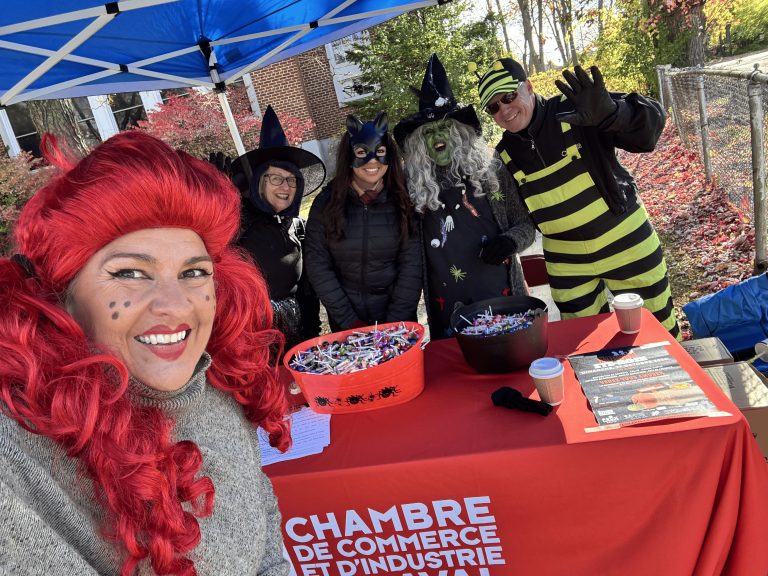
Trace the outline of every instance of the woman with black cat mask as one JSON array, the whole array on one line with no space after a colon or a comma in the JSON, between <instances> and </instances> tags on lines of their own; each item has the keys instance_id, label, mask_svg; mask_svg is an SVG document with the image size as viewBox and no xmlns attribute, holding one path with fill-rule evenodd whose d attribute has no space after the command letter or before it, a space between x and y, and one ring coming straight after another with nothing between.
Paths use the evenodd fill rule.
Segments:
<instances>
[{"instance_id":1,"label":"woman with black cat mask","mask_svg":"<svg viewBox=\"0 0 768 576\"><path fill-rule=\"evenodd\" d=\"M331 329L335 331L390 321L415 320L422 281L421 255L412 206L406 188L405 177L397 145L388 130L386 113L380 112L375 120L364 123L352 115L347 117L347 130L340 141L337 158L337 174L315 200L309 215L305 248L306 264L312 286L327 310Z\"/></svg>"}]
</instances>

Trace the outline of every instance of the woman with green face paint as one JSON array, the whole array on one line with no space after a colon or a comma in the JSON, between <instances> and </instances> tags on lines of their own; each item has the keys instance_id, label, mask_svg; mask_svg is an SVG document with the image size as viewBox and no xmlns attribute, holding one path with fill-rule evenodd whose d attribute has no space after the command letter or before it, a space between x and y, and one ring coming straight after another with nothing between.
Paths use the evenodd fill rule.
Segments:
<instances>
[{"instance_id":1,"label":"woman with green face paint","mask_svg":"<svg viewBox=\"0 0 768 576\"><path fill-rule=\"evenodd\" d=\"M421 129L421 134L425 144L427 153L436 166L445 168L450 165L452 161L451 155L454 148L450 142L450 129L449 120L444 119L438 121L426 123Z\"/></svg>"},{"instance_id":2,"label":"woman with green face paint","mask_svg":"<svg viewBox=\"0 0 768 576\"><path fill-rule=\"evenodd\" d=\"M480 124L472 106L458 107L439 59L432 54L419 95L419 113L398 123L394 131L396 139L402 143L406 161L409 193L419 217L425 273L424 287L431 337L437 339L452 335L450 316L457 302L466 304L493 297L527 293L517 253L530 245L534 237L534 227L515 190L512 180L497 157L491 156L480 134Z\"/></svg>"}]
</instances>

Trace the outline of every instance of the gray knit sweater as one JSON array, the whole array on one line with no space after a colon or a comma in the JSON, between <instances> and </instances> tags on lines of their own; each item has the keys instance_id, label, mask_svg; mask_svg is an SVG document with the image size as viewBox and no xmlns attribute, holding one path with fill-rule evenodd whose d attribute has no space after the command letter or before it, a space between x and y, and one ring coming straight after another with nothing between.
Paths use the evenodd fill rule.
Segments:
<instances>
[{"instance_id":1,"label":"gray knit sweater","mask_svg":"<svg viewBox=\"0 0 768 576\"><path fill-rule=\"evenodd\" d=\"M211 478L215 487L214 512L210 517L200 519L201 542L188 556L194 560L199 575L234 576L286 576L290 565L283 559L279 512L270 482L260 468L260 452L256 430L244 417L241 407L229 396L207 384L205 374L211 359L206 355L201 360L192 378L182 389L170 393L160 392L135 384L132 393L140 393L142 402L158 406L177 420L174 430L175 440L193 440L203 453L202 474ZM91 480L77 471L77 462L69 457L50 439L29 433L0 412L0 575L59 576L118 575L124 556L119 546L99 536L99 524L103 516L92 495ZM153 574L146 560L139 569L141 575Z\"/></svg>"}]
</instances>

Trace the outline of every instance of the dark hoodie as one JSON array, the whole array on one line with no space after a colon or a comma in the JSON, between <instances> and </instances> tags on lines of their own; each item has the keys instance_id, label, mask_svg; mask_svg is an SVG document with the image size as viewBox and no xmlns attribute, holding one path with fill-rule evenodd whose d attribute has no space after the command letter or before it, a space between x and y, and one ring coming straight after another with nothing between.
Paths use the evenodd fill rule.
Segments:
<instances>
[{"instance_id":1,"label":"dark hoodie","mask_svg":"<svg viewBox=\"0 0 768 576\"><path fill-rule=\"evenodd\" d=\"M301 341L318 335L320 330L319 311L319 302L313 293L304 273L302 244L304 236L304 224L299 214L304 188L302 175L295 165L285 162L272 161L269 165L261 165L254 171L249 198L243 199L241 233L237 244L249 252L260 269L266 280L275 315L275 326L286 334L286 348ZM270 165L289 171L297 177L297 188L293 203L285 210L277 214L273 207L261 197L258 188L262 176ZM301 316L282 318L278 316L294 316L297 307L278 303L287 298L295 298ZM298 327L299 334L290 334L290 326Z\"/></svg>"}]
</instances>

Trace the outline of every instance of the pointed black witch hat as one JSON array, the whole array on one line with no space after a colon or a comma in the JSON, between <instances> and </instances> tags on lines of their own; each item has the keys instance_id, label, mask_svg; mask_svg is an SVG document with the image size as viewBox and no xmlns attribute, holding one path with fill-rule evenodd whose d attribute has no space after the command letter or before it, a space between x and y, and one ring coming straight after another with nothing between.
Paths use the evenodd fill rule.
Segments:
<instances>
[{"instance_id":1,"label":"pointed black witch hat","mask_svg":"<svg viewBox=\"0 0 768 576\"><path fill-rule=\"evenodd\" d=\"M411 117L401 120L395 127L393 133L396 140L401 147L406 137L417 128L426 123L446 118L450 118L470 126L475 129L478 135L481 131L481 125L473 106L461 107L455 99L444 68L437 55L433 53L429 59L421 90L411 87L411 89L419 98L419 111Z\"/></svg>"},{"instance_id":2,"label":"pointed black witch hat","mask_svg":"<svg viewBox=\"0 0 768 576\"><path fill-rule=\"evenodd\" d=\"M259 148L250 151L239 157L232 163L233 181L244 182L246 192L250 186L251 174L256 173L259 167L272 161L287 162L295 165L301 172L304 177L304 197L312 193L322 185L326 174L324 164L321 159L309 151L290 145L278 118L270 104L266 109L262 119L259 144ZM239 174L243 174L247 178L234 178Z\"/></svg>"}]
</instances>

